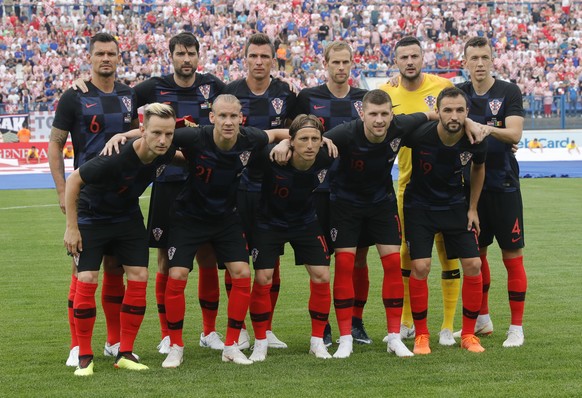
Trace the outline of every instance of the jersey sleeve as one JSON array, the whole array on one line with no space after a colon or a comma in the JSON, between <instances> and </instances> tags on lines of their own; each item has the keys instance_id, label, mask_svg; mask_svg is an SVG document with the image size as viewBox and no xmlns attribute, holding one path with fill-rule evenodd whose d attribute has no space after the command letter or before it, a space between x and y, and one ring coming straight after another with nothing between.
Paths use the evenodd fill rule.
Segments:
<instances>
[{"instance_id":1,"label":"jersey sleeve","mask_svg":"<svg viewBox=\"0 0 582 398\"><path fill-rule=\"evenodd\" d=\"M61 130L66 131L71 131L74 125L76 117L76 109L75 105L77 102L77 95L76 91L72 89L68 89L61 97L58 103L53 122L52 126Z\"/></svg>"},{"instance_id":2,"label":"jersey sleeve","mask_svg":"<svg viewBox=\"0 0 582 398\"><path fill-rule=\"evenodd\" d=\"M97 184L103 182L111 177L115 162L116 164L115 158L120 155L116 154L111 156L101 155L90 160L79 167L80 176L85 184ZM133 140L128 142L124 145L133 145Z\"/></svg>"},{"instance_id":3,"label":"jersey sleeve","mask_svg":"<svg viewBox=\"0 0 582 398\"><path fill-rule=\"evenodd\" d=\"M351 122L349 123L343 123L339 125L324 133L324 137L329 138L337 146L340 153L346 149L349 144L350 140L352 136L351 132L355 126L355 122Z\"/></svg>"},{"instance_id":4,"label":"jersey sleeve","mask_svg":"<svg viewBox=\"0 0 582 398\"><path fill-rule=\"evenodd\" d=\"M149 79L145 81L138 84L134 88L136 95L136 103L138 108L147 104L154 102L153 97L154 90L156 85L156 79Z\"/></svg>"},{"instance_id":5,"label":"jersey sleeve","mask_svg":"<svg viewBox=\"0 0 582 398\"><path fill-rule=\"evenodd\" d=\"M524 113L523 104L522 94L517 85L512 84L507 87L508 89L506 107L507 105L507 111L505 117L512 116L517 116L524 117Z\"/></svg>"},{"instance_id":6,"label":"jersey sleeve","mask_svg":"<svg viewBox=\"0 0 582 398\"><path fill-rule=\"evenodd\" d=\"M429 121L425 113L418 112L408 115L398 115L394 116L392 123L390 127L389 135L392 137L401 137L411 133L425 123Z\"/></svg>"},{"instance_id":7,"label":"jersey sleeve","mask_svg":"<svg viewBox=\"0 0 582 398\"><path fill-rule=\"evenodd\" d=\"M249 140L253 145L255 149L261 149L265 147L269 142L269 137L266 132L260 129L253 127L241 127L241 129L244 133L249 139Z\"/></svg>"},{"instance_id":8,"label":"jersey sleeve","mask_svg":"<svg viewBox=\"0 0 582 398\"><path fill-rule=\"evenodd\" d=\"M475 148L474 150L474 154L472 160L475 164L483 164L486 160L487 150L488 146L487 145L487 141L485 140L478 144L474 144Z\"/></svg>"},{"instance_id":9,"label":"jersey sleeve","mask_svg":"<svg viewBox=\"0 0 582 398\"><path fill-rule=\"evenodd\" d=\"M179 128L174 131L174 135L172 143L177 147L184 148L190 148L194 147L199 140L202 128L198 127L182 127L184 128Z\"/></svg>"},{"instance_id":10,"label":"jersey sleeve","mask_svg":"<svg viewBox=\"0 0 582 398\"><path fill-rule=\"evenodd\" d=\"M308 92L304 90L302 90L297 97L296 100L294 108L291 113L295 118L297 115L304 114L309 114L309 101Z\"/></svg>"}]
</instances>

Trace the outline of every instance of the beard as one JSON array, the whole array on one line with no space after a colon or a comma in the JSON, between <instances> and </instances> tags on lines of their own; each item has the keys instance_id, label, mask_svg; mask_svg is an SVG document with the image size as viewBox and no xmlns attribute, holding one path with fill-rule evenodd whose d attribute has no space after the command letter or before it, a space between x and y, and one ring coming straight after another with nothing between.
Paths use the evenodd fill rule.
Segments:
<instances>
[{"instance_id":1,"label":"beard","mask_svg":"<svg viewBox=\"0 0 582 398\"><path fill-rule=\"evenodd\" d=\"M448 133L455 134L459 132L463 129L464 125L459 122L450 122L448 123L443 125L444 128ZM451 127L451 125L453 125L456 127Z\"/></svg>"},{"instance_id":2,"label":"beard","mask_svg":"<svg viewBox=\"0 0 582 398\"><path fill-rule=\"evenodd\" d=\"M191 71L186 73L181 71L183 70L180 68L175 69L174 72L176 75L182 78L186 79L192 77L194 74L196 69L192 66L191 67Z\"/></svg>"}]
</instances>

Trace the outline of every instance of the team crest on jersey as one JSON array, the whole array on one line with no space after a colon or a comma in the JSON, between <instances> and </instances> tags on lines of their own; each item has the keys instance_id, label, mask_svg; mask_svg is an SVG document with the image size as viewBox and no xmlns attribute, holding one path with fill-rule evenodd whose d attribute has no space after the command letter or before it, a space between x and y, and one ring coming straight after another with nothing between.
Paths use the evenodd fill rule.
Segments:
<instances>
[{"instance_id":1,"label":"team crest on jersey","mask_svg":"<svg viewBox=\"0 0 582 398\"><path fill-rule=\"evenodd\" d=\"M333 242L335 242L337 237L337 234L338 232L336 228L332 228L330 231L330 236Z\"/></svg>"},{"instance_id":2,"label":"team crest on jersey","mask_svg":"<svg viewBox=\"0 0 582 398\"><path fill-rule=\"evenodd\" d=\"M161 173L162 174L166 167L166 165L160 165L156 170L156 178L160 177Z\"/></svg>"},{"instance_id":3,"label":"team crest on jersey","mask_svg":"<svg viewBox=\"0 0 582 398\"><path fill-rule=\"evenodd\" d=\"M462 166L465 166L471 159L473 155L471 152L466 151L464 152L463 152L459 155Z\"/></svg>"},{"instance_id":4,"label":"team crest on jersey","mask_svg":"<svg viewBox=\"0 0 582 398\"><path fill-rule=\"evenodd\" d=\"M257 259L259 254L259 250L255 248L253 248L251 252L252 261L255 262L256 262Z\"/></svg>"},{"instance_id":5,"label":"team crest on jersey","mask_svg":"<svg viewBox=\"0 0 582 398\"><path fill-rule=\"evenodd\" d=\"M272 105L278 115L282 112L283 104L284 106L284 102L283 100L279 98L276 98L271 101L271 103Z\"/></svg>"},{"instance_id":6,"label":"team crest on jersey","mask_svg":"<svg viewBox=\"0 0 582 398\"><path fill-rule=\"evenodd\" d=\"M200 86L199 89L200 92L207 101L209 99L210 91L211 88L210 85L202 85L204 86Z\"/></svg>"},{"instance_id":7,"label":"team crest on jersey","mask_svg":"<svg viewBox=\"0 0 582 398\"><path fill-rule=\"evenodd\" d=\"M163 230L160 228L156 228L152 230L152 234L153 234L155 240L158 241L159 241L163 234Z\"/></svg>"},{"instance_id":8,"label":"team crest on jersey","mask_svg":"<svg viewBox=\"0 0 582 398\"><path fill-rule=\"evenodd\" d=\"M353 104L360 118L364 117L363 116L363 105L362 101L355 101L354 104Z\"/></svg>"},{"instance_id":9,"label":"team crest on jersey","mask_svg":"<svg viewBox=\"0 0 582 398\"><path fill-rule=\"evenodd\" d=\"M325 179L327 173L327 169L322 169L317 175L317 177L320 183L324 183L323 182Z\"/></svg>"},{"instance_id":10,"label":"team crest on jersey","mask_svg":"<svg viewBox=\"0 0 582 398\"><path fill-rule=\"evenodd\" d=\"M243 151L239 156L240 159L243 166L246 166L250 157L251 152L249 151Z\"/></svg>"},{"instance_id":11,"label":"team crest on jersey","mask_svg":"<svg viewBox=\"0 0 582 398\"><path fill-rule=\"evenodd\" d=\"M502 105L502 101L498 99L494 99L489 101L489 106L491 111L493 115L497 115Z\"/></svg>"},{"instance_id":12,"label":"team crest on jersey","mask_svg":"<svg viewBox=\"0 0 582 398\"><path fill-rule=\"evenodd\" d=\"M131 98L127 96L123 96L122 99L122 101L125 106L127 111L130 112L132 111L132 100Z\"/></svg>"},{"instance_id":13,"label":"team crest on jersey","mask_svg":"<svg viewBox=\"0 0 582 398\"><path fill-rule=\"evenodd\" d=\"M401 138L396 138L390 142L390 146L393 151L394 152L398 152L399 148L400 148Z\"/></svg>"},{"instance_id":14,"label":"team crest on jersey","mask_svg":"<svg viewBox=\"0 0 582 398\"><path fill-rule=\"evenodd\" d=\"M175 247L170 247L168 250L168 256L169 260L172 260L174 255L175 255L176 249Z\"/></svg>"},{"instance_id":15,"label":"team crest on jersey","mask_svg":"<svg viewBox=\"0 0 582 398\"><path fill-rule=\"evenodd\" d=\"M425 96L424 101L430 110L434 110L436 105L436 97L430 95L426 97Z\"/></svg>"}]
</instances>

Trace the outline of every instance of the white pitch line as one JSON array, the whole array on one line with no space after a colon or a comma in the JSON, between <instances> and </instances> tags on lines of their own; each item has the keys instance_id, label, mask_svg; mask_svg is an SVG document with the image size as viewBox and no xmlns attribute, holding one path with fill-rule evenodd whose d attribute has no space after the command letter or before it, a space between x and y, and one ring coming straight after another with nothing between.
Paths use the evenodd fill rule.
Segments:
<instances>
[{"instance_id":1,"label":"white pitch line","mask_svg":"<svg viewBox=\"0 0 582 398\"><path fill-rule=\"evenodd\" d=\"M0 208L0 212L2 210L8 210L27 209L36 208L53 207L57 207L60 205L56 204L45 204L43 205L20 206L17 206ZM148 199L151 197L149 196L142 196L138 199L143 200Z\"/></svg>"}]
</instances>

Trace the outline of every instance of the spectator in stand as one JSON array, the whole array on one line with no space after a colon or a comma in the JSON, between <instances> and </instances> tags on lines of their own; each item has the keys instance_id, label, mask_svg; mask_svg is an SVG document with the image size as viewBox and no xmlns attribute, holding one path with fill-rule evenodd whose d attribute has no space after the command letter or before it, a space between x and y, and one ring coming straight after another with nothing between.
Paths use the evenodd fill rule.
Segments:
<instances>
[{"instance_id":1,"label":"spectator in stand","mask_svg":"<svg viewBox=\"0 0 582 398\"><path fill-rule=\"evenodd\" d=\"M22 123L22 128L18 131L17 136L19 142L22 143L26 143L30 142L31 136L31 132L28 128L28 124L26 121Z\"/></svg>"}]
</instances>

